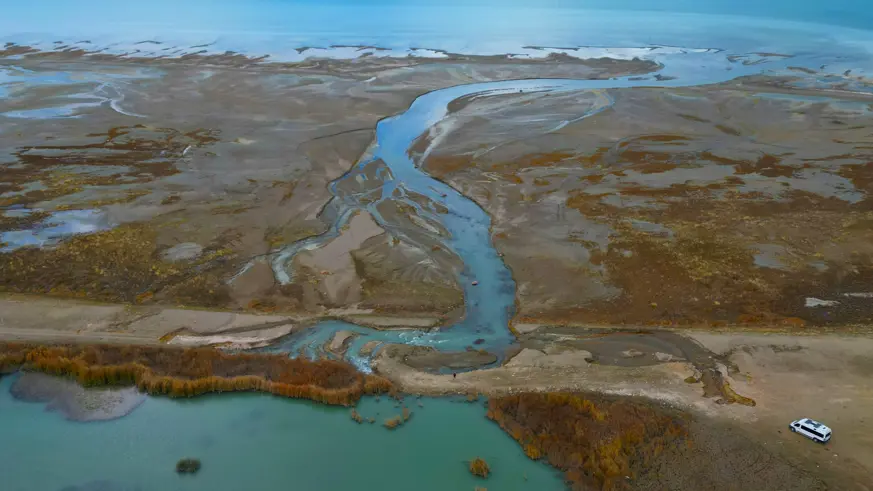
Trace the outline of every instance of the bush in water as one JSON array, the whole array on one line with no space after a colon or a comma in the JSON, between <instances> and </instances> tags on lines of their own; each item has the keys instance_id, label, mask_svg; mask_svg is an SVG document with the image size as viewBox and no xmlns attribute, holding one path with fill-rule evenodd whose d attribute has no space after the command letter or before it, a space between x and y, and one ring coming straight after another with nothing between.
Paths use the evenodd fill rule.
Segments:
<instances>
[{"instance_id":1,"label":"bush in water","mask_svg":"<svg viewBox=\"0 0 873 491\"><path fill-rule=\"evenodd\" d=\"M469 463L469 469L472 474L483 478L487 478L490 473L490 468L486 461L478 457Z\"/></svg>"},{"instance_id":2,"label":"bush in water","mask_svg":"<svg viewBox=\"0 0 873 491\"><path fill-rule=\"evenodd\" d=\"M198 459L190 458L185 458L178 461L176 465L176 473L195 473L199 471L201 467L201 463Z\"/></svg>"}]
</instances>

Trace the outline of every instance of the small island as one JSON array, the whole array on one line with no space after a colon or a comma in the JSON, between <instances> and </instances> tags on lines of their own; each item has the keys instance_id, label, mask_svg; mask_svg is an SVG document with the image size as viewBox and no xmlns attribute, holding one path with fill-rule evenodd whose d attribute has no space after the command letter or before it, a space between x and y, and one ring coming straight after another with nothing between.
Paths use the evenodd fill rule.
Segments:
<instances>
[{"instance_id":1,"label":"small island","mask_svg":"<svg viewBox=\"0 0 873 491\"><path fill-rule=\"evenodd\" d=\"M469 467L470 472L474 475L483 478L487 478L490 473L490 467L484 459L478 457L470 462Z\"/></svg>"}]
</instances>

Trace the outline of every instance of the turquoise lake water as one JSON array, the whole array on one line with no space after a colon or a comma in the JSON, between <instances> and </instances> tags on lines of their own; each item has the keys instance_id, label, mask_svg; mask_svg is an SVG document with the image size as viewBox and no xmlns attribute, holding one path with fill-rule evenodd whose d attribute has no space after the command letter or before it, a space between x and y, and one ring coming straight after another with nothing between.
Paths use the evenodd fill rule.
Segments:
<instances>
[{"instance_id":1,"label":"turquoise lake water","mask_svg":"<svg viewBox=\"0 0 873 491\"><path fill-rule=\"evenodd\" d=\"M65 489L168 491L179 490L239 491L328 491L357 489L386 491L473 490L476 485L498 490L559 490L564 488L559 473L541 463L528 460L517 444L486 418L483 402L471 403L448 399L422 399L423 409L411 397L406 401L413 413L409 422L394 431L385 429L380 422L401 412L389 398L363 400L357 409L365 417L376 417L377 424L358 424L350 419L349 410L258 394L228 394L188 400L150 398L131 414L115 421L80 423L67 421L57 413L45 411L42 404L17 401L8 393L13 377L0 379L0 488L4 491L58 491ZM178 476L174 470L178 458L198 457L204 466L196 476ZM468 471L465 463L479 455L491 465L493 475L485 481L474 477Z\"/></svg>"},{"instance_id":2,"label":"turquoise lake water","mask_svg":"<svg viewBox=\"0 0 873 491\"><path fill-rule=\"evenodd\" d=\"M657 2L638 0L545 0L536 2L515 0L206 0L127 2L108 0L33 0L4 4L0 21L0 41L39 43L90 41L92 46L122 52L149 48L135 43L148 40L188 46L205 44L206 51L222 53L225 49L255 55L269 54L275 60L295 60L309 55L295 51L301 47L328 47L338 45L373 45L389 49L430 48L466 53L501 54L517 52L527 46L566 47L633 47L659 45L720 49L733 54L757 51L796 54L834 54L855 64L869 58L873 47L873 2L858 0L757 1L753 0L669 0Z\"/></svg>"}]
</instances>

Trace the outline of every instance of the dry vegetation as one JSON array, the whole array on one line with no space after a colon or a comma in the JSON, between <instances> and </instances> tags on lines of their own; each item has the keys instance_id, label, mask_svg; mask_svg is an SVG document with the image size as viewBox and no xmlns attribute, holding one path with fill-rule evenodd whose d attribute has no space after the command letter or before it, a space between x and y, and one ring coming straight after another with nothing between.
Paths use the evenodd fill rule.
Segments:
<instances>
[{"instance_id":1,"label":"dry vegetation","mask_svg":"<svg viewBox=\"0 0 873 491\"><path fill-rule=\"evenodd\" d=\"M774 145L731 148L723 139L742 128L743 139L755 140L755 124L716 125L717 133L698 127L674 135L674 123L654 121L644 134L635 134L639 129L614 115L597 117L602 123L618 125L582 144L554 136L528 138L524 145L500 144L501 152L476 150L476 143L458 132L426 159L425 169L462 190L492 215L495 247L504 254L518 284L517 321L526 323L613 324L688 326L728 325L788 328L869 324L873 318L873 304L843 295L865 292L873 273L873 167L868 152L852 149L819 158L802 158L828 151L822 145L787 147L774 155ZM807 308L804 301L807 296L840 302L830 308ZM864 126L839 129L848 144L850 133L861 136ZM557 149L546 153L533 153L544 148Z\"/></svg>"},{"instance_id":2,"label":"dry vegetation","mask_svg":"<svg viewBox=\"0 0 873 491\"><path fill-rule=\"evenodd\" d=\"M491 472L489 466L485 460L478 457L470 462L469 467L470 472L474 475L483 478L487 478Z\"/></svg>"},{"instance_id":3,"label":"dry vegetation","mask_svg":"<svg viewBox=\"0 0 873 491\"><path fill-rule=\"evenodd\" d=\"M603 490L630 489L625 476L633 477L669 446L685 444L687 440L687 423L682 417L658 410L645 403L628 399L617 399L568 393L529 393L496 397L489 400L488 417L496 422L520 444L531 459L545 458L550 465L562 470L574 490L598 489Z\"/></svg>"},{"instance_id":4,"label":"dry vegetation","mask_svg":"<svg viewBox=\"0 0 873 491\"><path fill-rule=\"evenodd\" d=\"M410 418L412 414L407 407L403 407L402 413L403 414L386 419L383 425L387 428L392 430L406 423Z\"/></svg>"},{"instance_id":5,"label":"dry vegetation","mask_svg":"<svg viewBox=\"0 0 873 491\"><path fill-rule=\"evenodd\" d=\"M105 132L83 135L73 140L81 144L54 143L23 146L13 153L15 160L5 167L0 182L0 207L20 207L31 212L22 216L0 217L0 231L26 229L40 226L54 211L104 207L112 204L129 203L149 193L148 183L179 173L177 165L191 148L205 147L219 141L217 131L201 129L190 131L137 125L128 127L114 127ZM27 247L0 254L0 291L35 293L117 302L147 302L167 299L173 303L223 308L228 302L227 289L220 277L231 266L232 254L223 237L216 241L199 260L182 264L160 260L161 247L155 227L131 223L109 231L74 236L50 249Z\"/></svg>"},{"instance_id":6,"label":"dry vegetation","mask_svg":"<svg viewBox=\"0 0 873 491\"><path fill-rule=\"evenodd\" d=\"M385 420L383 424L386 428L393 430L400 426L403 422L401 416L395 416Z\"/></svg>"},{"instance_id":7,"label":"dry vegetation","mask_svg":"<svg viewBox=\"0 0 873 491\"><path fill-rule=\"evenodd\" d=\"M108 231L74 236L50 249L24 248L0 255L0 291L36 293L103 301L144 303L161 296L181 304L205 306L224 306L229 300L226 286L218 273L233 264L233 252L217 246L208 248L195 262L173 263L160 259L156 230L144 224L129 224Z\"/></svg>"},{"instance_id":8,"label":"dry vegetation","mask_svg":"<svg viewBox=\"0 0 873 491\"><path fill-rule=\"evenodd\" d=\"M184 132L169 128L158 128L137 125L128 127L112 127L105 133L85 134L84 139L90 142L77 145L41 145L23 146L13 153L16 159L15 166L6 166L0 180L0 194L12 192L0 199L0 207L27 206L99 188L113 188L120 190L125 187L147 183L179 172L175 165L190 147L204 147L219 141L217 132L205 129ZM57 209L75 209L83 206L67 204ZM30 190L27 184L40 183L42 187ZM95 168L106 169L104 173L89 171ZM114 203L127 197L108 200Z\"/></svg>"},{"instance_id":9,"label":"dry vegetation","mask_svg":"<svg viewBox=\"0 0 873 491\"><path fill-rule=\"evenodd\" d=\"M320 403L351 406L363 395L386 392L391 389L391 383L381 377L361 374L350 365L341 362L324 360L314 362L303 359L292 359L282 355L258 354L227 354L211 348L182 349L163 347L100 345L82 346L46 346L22 344L0 343L0 372L22 368L57 375L73 377L84 386L135 385L142 391L154 395L167 395L171 397L190 397L212 392L249 391L260 391L284 397L309 399Z\"/></svg>"}]
</instances>

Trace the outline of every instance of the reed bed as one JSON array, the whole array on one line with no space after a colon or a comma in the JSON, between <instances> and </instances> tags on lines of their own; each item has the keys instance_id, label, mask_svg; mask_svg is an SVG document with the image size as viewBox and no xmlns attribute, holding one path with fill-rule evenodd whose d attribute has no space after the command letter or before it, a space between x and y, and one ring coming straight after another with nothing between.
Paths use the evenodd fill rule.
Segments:
<instances>
[{"instance_id":1,"label":"reed bed","mask_svg":"<svg viewBox=\"0 0 873 491\"><path fill-rule=\"evenodd\" d=\"M141 346L98 345L76 346L52 346L12 343L0 343L0 372L22 369L75 378L82 386L136 386L143 392L153 395L166 395L172 397L192 397L208 393L254 391L269 393L283 397L307 399L324 404L352 406L364 395L384 393L392 390L392 383L378 376L360 374L352 365L337 361L293 359L277 354L228 354L212 348L184 348Z\"/></svg>"},{"instance_id":2,"label":"reed bed","mask_svg":"<svg viewBox=\"0 0 873 491\"><path fill-rule=\"evenodd\" d=\"M637 473L642 471L670 445L689 444L686 419L684 415L654 406L650 402L634 399L566 393L526 393L490 398L487 417L496 422L520 444L529 458L536 460L543 458L552 466L565 472L566 479L574 491L597 489L605 491L632 489L629 484Z\"/></svg>"}]
</instances>

